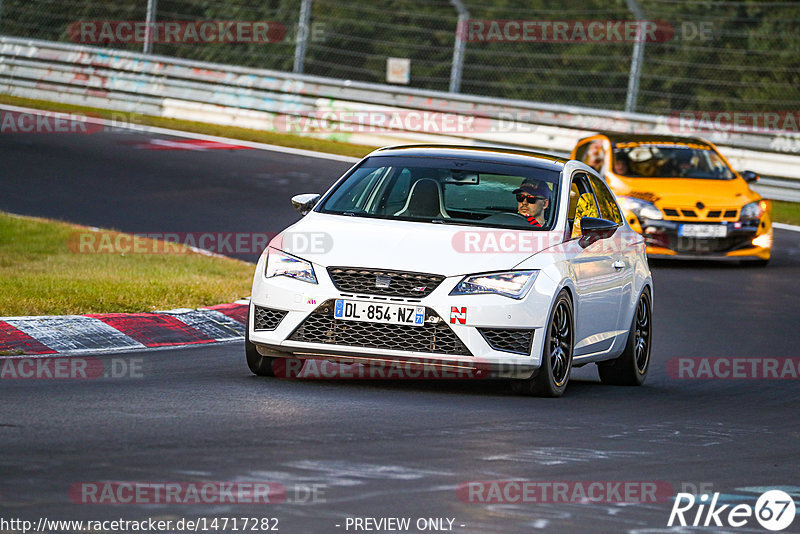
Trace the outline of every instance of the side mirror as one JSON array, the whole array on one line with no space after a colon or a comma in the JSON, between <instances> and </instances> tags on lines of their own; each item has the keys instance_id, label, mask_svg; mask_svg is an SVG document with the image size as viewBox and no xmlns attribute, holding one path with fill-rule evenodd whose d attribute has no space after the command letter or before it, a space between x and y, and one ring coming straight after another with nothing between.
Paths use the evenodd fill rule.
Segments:
<instances>
[{"instance_id":1,"label":"side mirror","mask_svg":"<svg viewBox=\"0 0 800 534\"><path fill-rule=\"evenodd\" d=\"M294 196L291 200L293 208L303 217L313 209L321 198L321 194L303 194Z\"/></svg>"},{"instance_id":2,"label":"side mirror","mask_svg":"<svg viewBox=\"0 0 800 534\"><path fill-rule=\"evenodd\" d=\"M619 225L615 222L600 218L588 217L584 217L580 219L580 223L582 236L579 243L582 248L586 248L598 240L611 237L616 231Z\"/></svg>"},{"instance_id":3,"label":"side mirror","mask_svg":"<svg viewBox=\"0 0 800 534\"><path fill-rule=\"evenodd\" d=\"M742 171L740 174L745 181L749 183L753 183L759 180L759 178L758 174L753 171Z\"/></svg>"}]
</instances>

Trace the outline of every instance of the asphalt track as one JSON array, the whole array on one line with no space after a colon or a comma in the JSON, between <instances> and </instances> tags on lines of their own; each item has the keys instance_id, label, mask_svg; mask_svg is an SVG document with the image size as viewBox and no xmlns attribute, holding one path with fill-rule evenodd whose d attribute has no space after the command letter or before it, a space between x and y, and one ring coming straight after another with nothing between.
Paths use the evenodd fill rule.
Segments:
<instances>
[{"instance_id":1,"label":"asphalt track","mask_svg":"<svg viewBox=\"0 0 800 534\"><path fill-rule=\"evenodd\" d=\"M106 356L141 360L141 372L131 377L88 380L1 380L0 390L0 518L101 519L275 517L283 533L346 532L347 517L452 518L455 532L666 532L671 500L650 503L515 502L498 504L464 502L455 490L462 482L491 480L566 481L661 481L677 492L697 487L722 493L727 502L754 503L761 487L792 486L796 503L800 484L799 380L682 380L667 372L669 360L680 357L796 357L799 298L800 234L776 230L775 254L767 269L710 263L657 263L652 266L655 280L655 339L650 378L642 389L601 386L592 366L576 370L565 397L554 400L512 397L502 381L303 381L256 378L246 369L241 343ZM262 151L149 151L136 147L154 136L138 133L105 132L92 135L0 135L0 209L134 232L201 231L276 232L296 218L287 200L292 194L323 191L348 164ZM286 485L290 502L269 505L143 504L98 505L73 503L68 492L72 485L90 481L202 482L207 481L272 481ZM304 502L304 489L316 484L321 492L313 502ZM730 532L766 532L754 521ZM800 518L787 531L800 532ZM682 531L720 531L712 527Z\"/></svg>"}]
</instances>

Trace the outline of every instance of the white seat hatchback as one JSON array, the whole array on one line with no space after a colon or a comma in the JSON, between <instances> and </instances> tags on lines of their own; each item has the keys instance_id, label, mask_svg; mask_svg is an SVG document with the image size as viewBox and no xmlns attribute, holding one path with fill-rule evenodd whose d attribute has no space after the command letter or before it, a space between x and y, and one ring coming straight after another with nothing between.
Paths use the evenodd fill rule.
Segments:
<instances>
[{"instance_id":1,"label":"white seat hatchback","mask_svg":"<svg viewBox=\"0 0 800 534\"><path fill-rule=\"evenodd\" d=\"M300 194L291 200L303 218L273 239L260 257L254 277L246 338L246 359L253 373L264 376L297 375L308 360L360 365L368 368L393 366L438 377L485 376L510 379L516 393L559 397L565 390L572 368L595 362L603 383L640 386L645 380L650 362L652 323L652 283L643 238L627 225L612 193L594 170L582 163L532 152L481 147L414 145L376 150L357 163L324 194Z\"/></svg>"}]
</instances>

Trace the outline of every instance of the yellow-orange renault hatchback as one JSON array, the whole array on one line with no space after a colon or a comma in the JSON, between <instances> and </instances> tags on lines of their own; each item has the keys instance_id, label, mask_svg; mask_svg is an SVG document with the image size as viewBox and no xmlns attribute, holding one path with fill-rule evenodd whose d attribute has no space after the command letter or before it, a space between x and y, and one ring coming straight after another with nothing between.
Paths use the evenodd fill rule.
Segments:
<instances>
[{"instance_id":1,"label":"yellow-orange renault hatchback","mask_svg":"<svg viewBox=\"0 0 800 534\"><path fill-rule=\"evenodd\" d=\"M750 260L765 265L770 259L773 236L771 217L771 203L752 190L748 184L759 178L751 170L740 173L733 170L727 160L712 143L698 138L614 133L603 133L580 139L571 153L571 158L581 161L596 169L616 195L628 221L633 229L644 235L649 257Z\"/></svg>"}]
</instances>

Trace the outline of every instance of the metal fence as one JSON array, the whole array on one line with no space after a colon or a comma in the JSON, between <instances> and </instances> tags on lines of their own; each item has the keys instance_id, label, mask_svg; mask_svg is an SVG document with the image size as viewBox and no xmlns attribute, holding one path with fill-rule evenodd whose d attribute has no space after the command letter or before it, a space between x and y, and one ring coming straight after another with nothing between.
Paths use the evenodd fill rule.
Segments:
<instances>
[{"instance_id":1,"label":"metal fence","mask_svg":"<svg viewBox=\"0 0 800 534\"><path fill-rule=\"evenodd\" d=\"M800 3L795 1L585 0L566 3L562 0L510 0L491 4L486 0L397 0L387 3L355 2L347 0L115 0L0 0L0 35L107 46L193 60L270 69L372 83L387 83L387 59L397 57L400 80L407 74L410 88L608 109L664 114L680 111L795 111L800 103L800 64L795 57L800 47ZM177 39L128 40L98 30L82 34L74 25L82 21L135 21L195 23L202 21L271 21L270 38L262 42Z\"/></svg>"}]
</instances>

